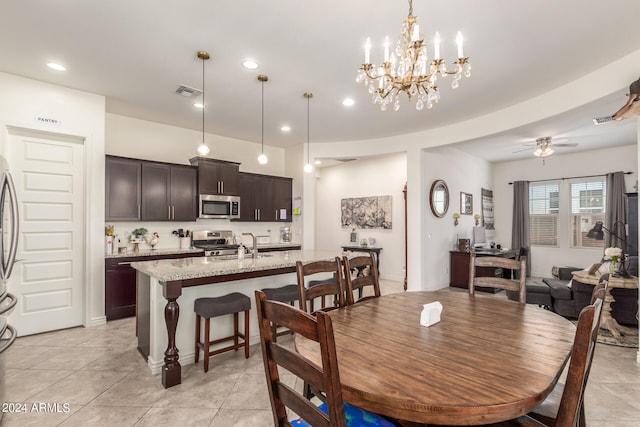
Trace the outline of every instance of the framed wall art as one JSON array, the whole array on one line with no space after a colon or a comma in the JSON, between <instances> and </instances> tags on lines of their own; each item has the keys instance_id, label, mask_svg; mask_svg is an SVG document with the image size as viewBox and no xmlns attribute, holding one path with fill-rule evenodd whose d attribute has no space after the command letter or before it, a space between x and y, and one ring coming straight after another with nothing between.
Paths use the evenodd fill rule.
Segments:
<instances>
[{"instance_id":1,"label":"framed wall art","mask_svg":"<svg viewBox=\"0 0 640 427\"><path fill-rule=\"evenodd\" d=\"M494 230L494 223L493 200L493 194L492 190L482 188L481 191L482 196L481 200L482 214L482 221L483 225L486 230Z\"/></svg>"},{"instance_id":2,"label":"framed wall art","mask_svg":"<svg viewBox=\"0 0 640 427\"><path fill-rule=\"evenodd\" d=\"M466 215L471 215L473 212L473 195L469 193L461 192L460 195L460 213Z\"/></svg>"}]
</instances>

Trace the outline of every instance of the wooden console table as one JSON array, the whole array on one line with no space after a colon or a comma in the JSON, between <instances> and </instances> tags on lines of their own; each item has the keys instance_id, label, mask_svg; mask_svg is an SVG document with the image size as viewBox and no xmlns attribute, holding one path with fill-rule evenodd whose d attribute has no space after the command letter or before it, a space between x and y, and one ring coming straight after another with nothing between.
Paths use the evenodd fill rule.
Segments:
<instances>
[{"instance_id":1,"label":"wooden console table","mask_svg":"<svg viewBox=\"0 0 640 427\"><path fill-rule=\"evenodd\" d=\"M616 340L620 340L621 335L638 335L638 329L620 325L611 314L611 305L615 300L610 292L612 288L638 289L638 277L629 277L631 278L610 277L602 311L601 328L608 330ZM600 275L589 275L586 270L572 272L573 277L579 282L591 285L597 285L600 279Z\"/></svg>"},{"instance_id":2,"label":"wooden console table","mask_svg":"<svg viewBox=\"0 0 640 427\"><path fill-rule=\"evenodd\" d=\"M468 289L470 261L471 252L450 251L450 287L455 287ZM477 256L493 256L507 258L516 258L518 252L514 250L499 250L478 250L474 251ZM479 267L476 271L478 277L490 277L496 275L496 269L491 267ZM499 291L498 289L483 287L478 287L477 290L485 292L495 292ZM503 277L510 277L510 269L508 275L506 271L501 272Z\"/></svg>"},{"instance_id":3,"label":"wooden console table","mask_svg":"<svg viewBox=\"0 0 640 427\"><path fill-rule=\"evenodd\" d=\"M380 251L384 248L370 246L346 245L342 246L342 251L364 252L371 253L375 253L376 259L376 265L379 275L380 273L379 263L379 259Z\"/></svg>"}]
</instances>

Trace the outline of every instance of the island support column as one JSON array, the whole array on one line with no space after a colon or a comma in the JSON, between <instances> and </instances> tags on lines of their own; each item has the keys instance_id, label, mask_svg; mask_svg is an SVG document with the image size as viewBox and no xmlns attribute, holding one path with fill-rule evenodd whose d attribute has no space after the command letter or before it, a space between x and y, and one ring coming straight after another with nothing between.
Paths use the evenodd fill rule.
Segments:
<instances>
[{"instance_id":1,"label":"island support column","mask_svg":"<svg viewBox=\"0 0 640 427\"><path fill-rule=\"evenodd\" d=\"M163 295L167 302L165 309L165 320L167 331L168 345L164 355L164 364L162 368L162 383L165 389L181 383L181 366L178 360L179 356L179 350L176 346L176 332L178 321L180 308L177 299L182 295L182 281L162 282L163 290Z\"/></svg>"}]
</instances>

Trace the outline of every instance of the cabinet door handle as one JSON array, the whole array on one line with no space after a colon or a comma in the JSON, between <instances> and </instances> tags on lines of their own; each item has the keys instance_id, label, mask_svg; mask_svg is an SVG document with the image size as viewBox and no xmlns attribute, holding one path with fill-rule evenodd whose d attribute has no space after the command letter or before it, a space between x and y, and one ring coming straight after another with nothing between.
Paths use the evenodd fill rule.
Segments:
<instances>
[{"instance_id":1,"label":"cabinet door handle","mask_svg":"<svg viewBox=\"0 0 640 427\"><path fill-rule=\"evenodd\" d=\"M119 262L118 265L129 265L133 262L132 261L130 262Z\"/></svg>"},{"instance_id":2,"label":"cabinet door handle","mask_svg":"<svg viewBox=\"0 0 640 427\"><path fill-rule=\"evenodd\" d=\"M278 220L279 220L278 211L278 209L276 209L275 212L275 219Z\"/></svg>"},{"instance_id":3,"label":"cabinet door handle","mask_svg":"<svg viewBox=\"0 0 640 427\"><path fill-rule=\"evenodd\" d=\"M224 194L224 181L221 181L221 193Z\"/></svg>"},{"instance_id":4,"label":"cabinet door handle","mask_svg":"<svg viewBox=\"0 0 640 427\"><path fill-rule=\"evenodd\" d=\"M172 206L168 205L168 219L171 219L171 207Z\"/></svg>"},{"instance_id":5,"label":"cabinet door handle","mask_svg":"<svg viewBox=\"0 0 640 427\"><path fill-rule=\"evenodd\" d=\"M139 219L141 219L141 207L139 203L137 206L138 215L137 213L138 220Z\"/></svg>"},{"instance_id":6,"label":"cabinet door handle","mask_svg":"<svg viewBox=\"0 0 640 427\"><path fill-rule=\"evenodd\" d=\"M171 219L175 219L175 205L174 205L172 206L171 207L172 210Z\"/></svg>"}]
</instances>

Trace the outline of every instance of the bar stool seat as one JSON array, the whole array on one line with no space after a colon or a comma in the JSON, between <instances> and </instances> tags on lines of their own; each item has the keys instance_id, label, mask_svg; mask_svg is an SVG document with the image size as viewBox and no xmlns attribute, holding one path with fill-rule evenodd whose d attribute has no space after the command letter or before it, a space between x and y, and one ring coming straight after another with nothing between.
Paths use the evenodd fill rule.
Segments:
<instances>
[{"instance_id":1,"label":"bar stool seat","mask_svg":"<svg viewBox=\"0 0 640 427\"><path fill-rule=\"evenodd\" d=\"M294 302L299 300L299 292L297 284L290 284L292 285L287 285L277 288L265 288L260 290L265 294L267 300L277 301L290 304L290 305L294 306ZM277 336L281 336L292 333L289 329L277 332L278 325L272 324L272 333L275 341L277 340Z\"/></svg>"},{"instance_id":2,"label":"bar stool seat","mask_svg":"<svg viewBox=\"0 0 640 427\"><path fill-rule=\"evenodd\" d=\"M251 307L251 301L249 297L243 294L235 292L219 297L209 297L199 298L194 301L194 310L196 314L196 336L195 363L198 363L200 350L204 351L204 372L208 372L209 364L209 358L214 355L233 350L237 351L239 348L244 347L245 354L245 358L249 358L249 315ZM234 330L233 335L210 341L210 319L214 317L224 316L224 315L234 314ZM226 347L211 351L209 346L233 340L233 344ZM244 311L244 333L239 333L239 313ZM203 342L200 341L201 318L205 318L205 328ZM242 342L238 339L242 337Z\"/></svg>"},{"instance_id":3,"label":"bar stool seat","mask_svg":"<svg viewBox=\"0 0 640 427\"><path fill-rule=\"evenodd\" d=\"M287 303L299 300L299 295L298 288L297 284L292 284L290 285L286 285L282 287L276 288L266 288L260 290L267 296L267 300L271 300L276 301Z\"/></svg>"}]
</instances>

